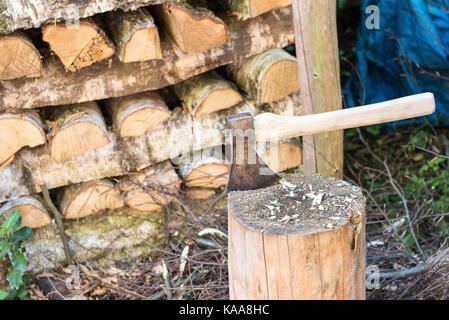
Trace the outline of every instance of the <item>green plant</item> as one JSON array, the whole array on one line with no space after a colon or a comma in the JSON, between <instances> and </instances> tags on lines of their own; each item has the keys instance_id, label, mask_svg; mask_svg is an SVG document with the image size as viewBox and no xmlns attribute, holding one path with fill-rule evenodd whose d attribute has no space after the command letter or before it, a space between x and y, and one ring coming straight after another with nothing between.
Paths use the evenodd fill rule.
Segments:
<instances>
[{"instance_id":1,"label":"green plant","mask_svg":"<svg viewBox=\"0 0 449 320\"><path fill-rule=\"evenodd\" d=\"M23 241L31 236L31 229L27 227L21 227L22 223L22 219L20 215L20 211L17 210L9 214L0 226L0 264L8 263L7 274L6 279L8 283L6 291L0 289L0 300L21 299L27 299L26 287L29 282L29 278L25 273L28 260L24 252Z\"/></svg>"}]
</instances>

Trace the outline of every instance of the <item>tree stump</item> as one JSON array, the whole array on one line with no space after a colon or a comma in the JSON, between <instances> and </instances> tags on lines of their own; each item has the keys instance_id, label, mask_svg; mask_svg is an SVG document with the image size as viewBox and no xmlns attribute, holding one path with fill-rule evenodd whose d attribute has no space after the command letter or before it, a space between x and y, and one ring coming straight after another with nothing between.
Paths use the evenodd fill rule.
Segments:
<instances>
[{"instance_id":1,"label":"tree stump","mask_svg":"<svg viewBox=\"0 0 449 320\"><path fill-rule=\"evenodd\" d=\"M361 189L346 182L332 178L326 178L316 175L308 177L297 174L284 176L284 180L280 184L260 190L231 192L229 196L229 257L230 295L231 299L365 299L365 254L366 250L365 233L365 201Z\"/></svg>"}]
</instances>

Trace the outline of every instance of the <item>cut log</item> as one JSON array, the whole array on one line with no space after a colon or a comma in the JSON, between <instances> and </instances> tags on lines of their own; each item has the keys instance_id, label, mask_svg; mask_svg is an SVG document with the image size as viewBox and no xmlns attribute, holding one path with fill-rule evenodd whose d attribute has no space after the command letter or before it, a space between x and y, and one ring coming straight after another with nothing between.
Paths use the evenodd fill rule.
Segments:
<instances>
[{"instance_id":1,"label":"cut log","mask_svg":"<svg viewBox=\"0 0 449 320\"><path fill-rule=\"evenodd\" d=\"M206 73L185 81L175 86L174 89L179 98L184 102L187 107L192 113L195 118L199 118L217 111L230 108L238 104L243 101L243 98L238 91L237 87L232 83L222 78L219 74L214 71Z\"/></svg>"},{"instance_id":2,"label":"cut log","mask_svg":"<svg viewBox=\"0 0 449 320\"><path fill-rule=\"evenodd\" d=\"M299 141L299 137L294 139L291 139L274 142L270 142L264 143L259 144L257 148L257 152L261 159L275 172L279 173L284 171L288 169L299 167L302 163L302 148Z\"/></svg>"},{"instance_id":3,"label":"cut log","mask_svg":"<svg viewBox=\"0 0 449 320\"><path fill-rule=\"evenodd\" d=\"M186 197L192 200L203 200L215 198L216 194L216 190L214 189L202 188L198 188L192 187L194 188L187 188L185 191Z\"/></svg>"},{"instance_id":4,"label":"cut log","mask_svg":"<svg viewBox=\"0 0 449 320\"><path fill-rule=\"evenodd\" d=\"M81 156L63 161L55 161L50 155L48 145L32 149L24 149L18 153L10 165L0 172L0 203L13 199L22 195L28 195L41 192L40 185L44 184L49 189L107 177L114 177L141 170L157 163L197 150L229 143L226 133L226 117L232 114L247 112L257 115L262 109L244 101L244 103L231 109L221 111L201 120L192 120L191 115L175 111L173 116L167 121L142 136L125 139L117 139L116 135L108 133L111 143L107 146L87 153ZM278 110L286 115L295 114L300 107L296 104L296 109Z\"/></svg>"},{"instance_id":5,"label":"cut log","mask_svg":"<svg viewBox=\"0 0 449 320\"><path fill-rule=\"evenodd\" d=\"M249 98L256 101L256 104L267 103L279 100L294 92L299 90L296 58L285 51L281 49L277 49L264 52L260 54L251 57L241 62L235 63L230 65L225 68L225 72L231 77L238 86L248 94Z\"/></svg>"},{"instance_id":6,"label":"cut log","mask_svg":"<svg viewBox=\"0 0 449 320\"><path fill-rule=\"evenodd\" d=\"M227 162L224 154L211 151L213 149L206 149L195 153L194 152L193 157L189 155L172 160L179 166L179 173L186 187L216 188L220 188L227 185L230 167L228 160Z\"/></svg>"},{"instance_id":7,"label":"cut log","mask_svg":"<svg viewBox=\"0 0 449 320\"><path fill-rule=\"evenodd\" d=\"M26 226L32 228L38 228L49 225L53 222L52 221L46 207L43 203L43 199L38 196L24 196L6 203L0 209L0 217L5 217L9 214L19 209L22 220L22 226Z\"/></svg>"},{"instance_id":8,"label":"cut log","mask_svg":"<svg viewBox=\"0 0 449 320\"><path fill-rule=\"evenodd\" d=\"M38 112L26 111L24 112L12 112L0 114L0 139L1 143L0 154L0 167L5 168L9 162L12 161L14 154L22 148L27 146L32 148L46 143L45 133L43 129L43 124Z\"/></svg>"},{"instance_id":9,"label":"cut log","mask_svg":"<svg viewBox=\"0 0 449 320\"><path fill-rule=\"evenodd\" d=\"M320 176L305 177L300 175L286 175L285 179L296 187L277 185L265 189L234 192L230 193L228 201L229 211L229 255L230 295L231 299L270 299L275 300L342 299L365 299L366 246L365 239L365 201L361 189L348 183L331 178L324 178ZM276 208L271 203L276 202L283 205Z\"/></svg>"},{"instance_id":10,"label":"cut log","mask_svg":"<svg viewBox=\"0 0 449 320\"><path fill-rule=\"evenodd\" d=\"M103 118L100 110L98 106L95 102L83 103L85 104L67 106L57 109L50 123L50 127L49 140L51 157L57 161L64 161L91 151L105 146L110 143L107 133L106 125Z\"/></svg>"},{"instance_id":11,"label":"cut log","mask_svg":"<svg viewBox=\"0 0 449 320\"><path fill-rule=\"evenodd\" d=\"M69 186L63 192L60 201L59 200L61 213L65 219L76 219L96 214L106 209L113 209L123 207L124 203L119 191L115 187L113 183L107 179L103 179Z\"/></svg>"},{"instance_id":12,"label":"cut log","mask_svg":"<svg viewBox=\"0 0 449 320\"><path fill-rule=\"evenodd\" d=\"M173 167L169 161L163 162L165 163L150 167L130 176L124 178L119 184L119 188L123 194L126 206L139 211L149 212L159 210L164 206L178 197L178 193L181 182Z\"/></svg>"},{"instance_id":13,"label":"cut log","mask_svg":"<svg viewBox=\"0 0 449 320\"><path fill-rule=\"evenodd\" d=\"M120 11L106 15L105 22L107 23L109 32L116 48L116 54L120 60L125 63L136 62L158 59L162 59L162 55L158 30L151 15L144 9L142 8L137 10L124 13Z\"/></svg>"},{"instance_id":14,"label":"cut log","mask_svg":"<svg viewBox=\"0 0 449 320\"><path fill-rule=\"evenodd\" d=\"M291 8L283 8L253 19L242 22L232 18L226 20L230 31L229 36L230 40L219 50L212 50L188 56L167 48L163 49L163 60L153 60L144 62L123 64L114 56L110 65L107 61L100 62L88 68L84 68L74 73L67 73L57 57L50 57L44 61L43 73L37 82L32 79L18 79L5 82L0 87L0 110L15 109L22 109L73 104L129 95L150 90L155 90L172 85L223 65L231 63L237 58L244 58L270 49L284 47L294 41ZM126 4L129 2L120 2Z\"/></svg>"},{"instance_id":15,"label":"cut log","mask_svg":"<svg viewBox=\"0 0 449 320\"><path fill-rule=\"evenodd\" d=\"M194 8L189 3L194 1L184 0L186 4L176 3L167 3L154 7L154 13L158 20L158 25L161 25L164 30L184 53L190 55L197 53L206 51L212 48L219 47L228 41L228 36L226 24L206 8Z\"/></svg>"},{"instance_id":16,"label":"cut log","mask_svg":"<svg viewBox=\"0 0 449 320\"><path fill-rule=\"evenodd\" d=\"M42 65L41 56L29 37L24 33L18 32L6 36L0 37L0 81L24 77L39 77L42 72Z\"/></svg>"},{"instance_id":17,"label":"cut log","mask_svg":"<svg viewBox=\"0 0 449 320\"><path fill-rule=\"evenodd\" d=\"M277 8L280 8L288 6L292 4L292 0L225 0L225 1L235 15L236 14L242 20L253 18Z\"/></svg>"},{"instance_id":18,"label":"cut log","mask_svg":"<svg viewBox=\"0 0 449 320\"><path fill-rule=\"evenodd\" d=\"M46 25L42 30L42 39L49 43L51 49L59 58L67 70L73 72L108 58L114 54L115 49L113 44L106 35L102 29L91 19L80 21L79 25L69 26L62 23Z\"/></svg>"},{"instance_id":19,"label":"cut log","mask_svg":"<svg viewBox=\"0 0 449 320\"><path fill-rule=\"evenodd\" d=\"M167 107L165 103L157 92L146 92L124 97L111 99L105 103L113 121L115 130L120 137L134 137L143 135L151 129L170 118L172 113Z\"/></svg>"}]
</instances>

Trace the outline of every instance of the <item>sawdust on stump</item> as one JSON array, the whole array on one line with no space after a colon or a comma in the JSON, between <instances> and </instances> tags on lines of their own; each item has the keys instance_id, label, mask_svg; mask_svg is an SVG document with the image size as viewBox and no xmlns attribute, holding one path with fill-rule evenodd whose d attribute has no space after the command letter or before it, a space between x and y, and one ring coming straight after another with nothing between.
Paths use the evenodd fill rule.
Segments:
<instances>
[{"instance_id":1,"label":"sawdust on stump","mask_svg":"<svg viewBox=\"0 0 449 320\"><path fill-rule=\"evenodd\" d=\"M281 183L261 190L238 191L229 193L229 209L243 224L256 230L274 234L297 234L316 233L335 229L349 222L357 223L361 221L365 206L365 201L361 189L346 182L332 178L327 178L317 175L307 177L300 174L284 175Z\"/></svg>"}]
</instances>

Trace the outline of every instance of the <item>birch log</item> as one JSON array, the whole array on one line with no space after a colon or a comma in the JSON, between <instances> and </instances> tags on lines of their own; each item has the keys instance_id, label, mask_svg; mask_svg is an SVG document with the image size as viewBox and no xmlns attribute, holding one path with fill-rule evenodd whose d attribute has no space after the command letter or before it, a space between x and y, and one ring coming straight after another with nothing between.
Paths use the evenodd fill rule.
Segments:
<instances>
[{"instance_id":1,"label":"birch log","mask_svg":"<svg viewBox=\"0 0 449 320\"><path fill-rule=\"evenodd\" d=\"M288 6L292 4L292 0L224 0L225 4L229 7L232 12L240 18L245 20L248 19L253 18L277 8L280 8Z\"/></svg>"},{"instance_id":2,"label":"birch log","mask_svg":"<svg viewBox=\"0 0 449 320\"><path fill-rule=\"evenodd\" d=\"M231 108L243 101L243 98L238 91L237 87L232 83L222 78L219 74L212 70L211 72L203 74L183 82L175 86L174 89L178 96L197 119L220 110Z\"/></svg>"},{"instance_id":3,"label":"birch log","mask_svg":"<svg viewBox=\"0 0 449 320\"><path fill-rule=\"evenodd\" d=\"M273 142L268 142L259 144L257 148L257 152L261 159L275 172L279 173L284 171L288 169L299 167L302 163L302 148L300 144L299 137L291 139Z\"/></svg>"},{"instance_id":4,"label":"birch log","mask_svg":"<svg viewBox=\"0 0 449 320\"><path fill-rule=\"evenodd\" d=\"M125 63L151 60L156 59L161 59L162 55L158 29L154 22L153 18L146 9L142 8L137 10L124 13L120 11L108 14L104 20L108 27L109 32L116 48L116 54L120 60Z\"/></svg>"},{"instance_id":5,"label":"birch log","mask_svg":"<svg viewBox=\"0 0 449 320\"><path fill-rule=\"evenodd\" d=\"M27 146L32 148L46 143L46 139L42 121L38 113L33 111L26 111L22 112L9 112L0 114L0 168L5 168L10 161L12 161L14 154L22 148Z\"/></svg>"},{"instance_id":6,"label":"birch log","mask_svg":"<svg viewBox=\"0 0 449 320\"><path fill-rule=\"evenodd\" d=\"M34 108L46 106L55 106L79 103L129 95L140 92L159 89L177 83L218 67L232 62L237 58L244 58L270 49L284 47L294 41L291 8L283 8L257 18L242 22L230 18L226 21L230 31L228 42L218 49L189 56L167 49L163 49L163 59L137 63L123 64L113 56L111 65L106 61L97 63L88 68L84 68L74 73L67 73L56 57L50 57L44 61L43 73L38 82L31 79L14 80L3 82L0 88L0 110Z\"/></svg>"},{"instance_id":7,"label":"birch log","mask_svg":"<svg viewBox=\"0 0 449 320\"><path fill-rule=\"evenodd\" d=\"M92 215L104 210L109 209L121 208L124 205L123 200L119 191L112 182L106 179L101 180L97 180L79 184L72 185L68 187L63 191L59 204L60 210L65 219L76 219Z\"/></svg>"},{"instance_id":8,"label":"birch log","mask_svg":"<svg viewBox=\"0 0 449 320\"><path fill-rule=\"evenodd\" d=\"M193 156L188 155L172 160L177 164L181 178L182 178L186 187L217 188L223 187L227 184L230 167L229 163L223 154L221 146L218 146L213 149L207 149L196 152L194 152Z\"/></svg>"},{"instance_id":9,"label":"birch log","mask_svg":"<svg viewBox=\"0 0 449 320\"><path fill-rule=\"evenodd\" d=\"M281 49L267 51L256 55L244 60L225 67L225 71L242 90L246 92L250 99L254 100L258 104L267 103L279 100L294 92L299 90L297 67L297 59L285 51Z\"/></svg>"},{"instance_id":10,"label":"birch log","mask_svg":"<svg viewBox=\"0 0 449 320\"><path fill-rule=\"evenodd\" d=\"M51 49L58 57L67 70L73 72L108 58L114 54L115 49L113 44L104 32L93 19L80 21L78 25L68 26L62 23L48 25L42 28L42 39L49 43Z\"/></svg>"},{"instance_id":11,"label":"birch log","mask_svg":"<svg viewBox=\"0 0 449 320\"><path fill-rule=\"evenodd\" d=\"M158 93L154 91L155 92L146 92L118 98L111 99L106 102L107 109L110 114L114 124L114 128L118 135L122 137L132 137L141 136L154 127L169 119L172 114Z\"/></svg>"},{"instance_id":12,"label":"birch log","mask_svg":"<svg viewBox=\"0 0 449 320\"><path fill-rule=\"evenodd\" d=\"M19 209L22 220L22 226L26 226L32 228L38 228L49 225L52 223L50 216L46 207L43 203L43 199L39 196L25 196L8 202L3 205L0 209L0 217L5 217L15 211Z\"/></svg>"},{"instance_id":13,"label":"birch log","mask_svg":"<svg viewBox=\"0 0 449 320\"><path fill-rule=\"evenodd\" d=\"M143 211L147 212L159 210L164 206L178 197L178 193L181 182L173 167L169 161L150 167L124 177L119 184L119 188L122 193L126 205L131 208L139 211Z\"/></svg>"},{"instance_id":14,"label":"birch log","mask_svg":"<svg viewBox=\"0 0 449 320\"><path fill-rule=\"evenodd\" d=\"M229 253L230 299L271 300L342 300L365 299L366 282L365 201L361 189L348 183L332 178L324 178L320 176L305 177L300 175L287 175L283 178L293 186L286 187L279 184L265 189L247 191L231 192L228 199L229 241ZM282 204L278 209L269 203L274 202Z\"/></svg>"},{"instance_id":15,"label":"birch log","mask_svg":"<svg viewBox=\"0 0 449 320\"><path fill-rule=\"evenodd\" d=\"M57 161L64 161L84 154L88 152L105 146L110 143L107 133L107 128L98 105L94 102L84 103L85 104L67 106L57 109L50 123L49 135L50 153L52 158Z\"/></svg>"},{"instance_id":16,"label":"birch log","mask_svg":"<svg viewBox=\"0 0 449 320\"><path fill-rule=\"evenodd\" d=\"M158 20L158 23L184 53L190 55L197 53L206 51L213 48L221 46L228 41L228 34L226 24L206 8L195 8L190 5L190 0L179 3L167 3L154 7L154 13ZM185 2L185 4L180 3Z\"/></svg>"},{"instance_id":17,"label":"birch log","mask_svg":"<svg viewBox=\"0 0 449 320\"><path fill-rule=\"evenodd\" d=\"M42 72L42 63L40 54L27 34L19 32L0 37L0 81L26 77L39 77Z\"/></svg>"}]
</instances>

